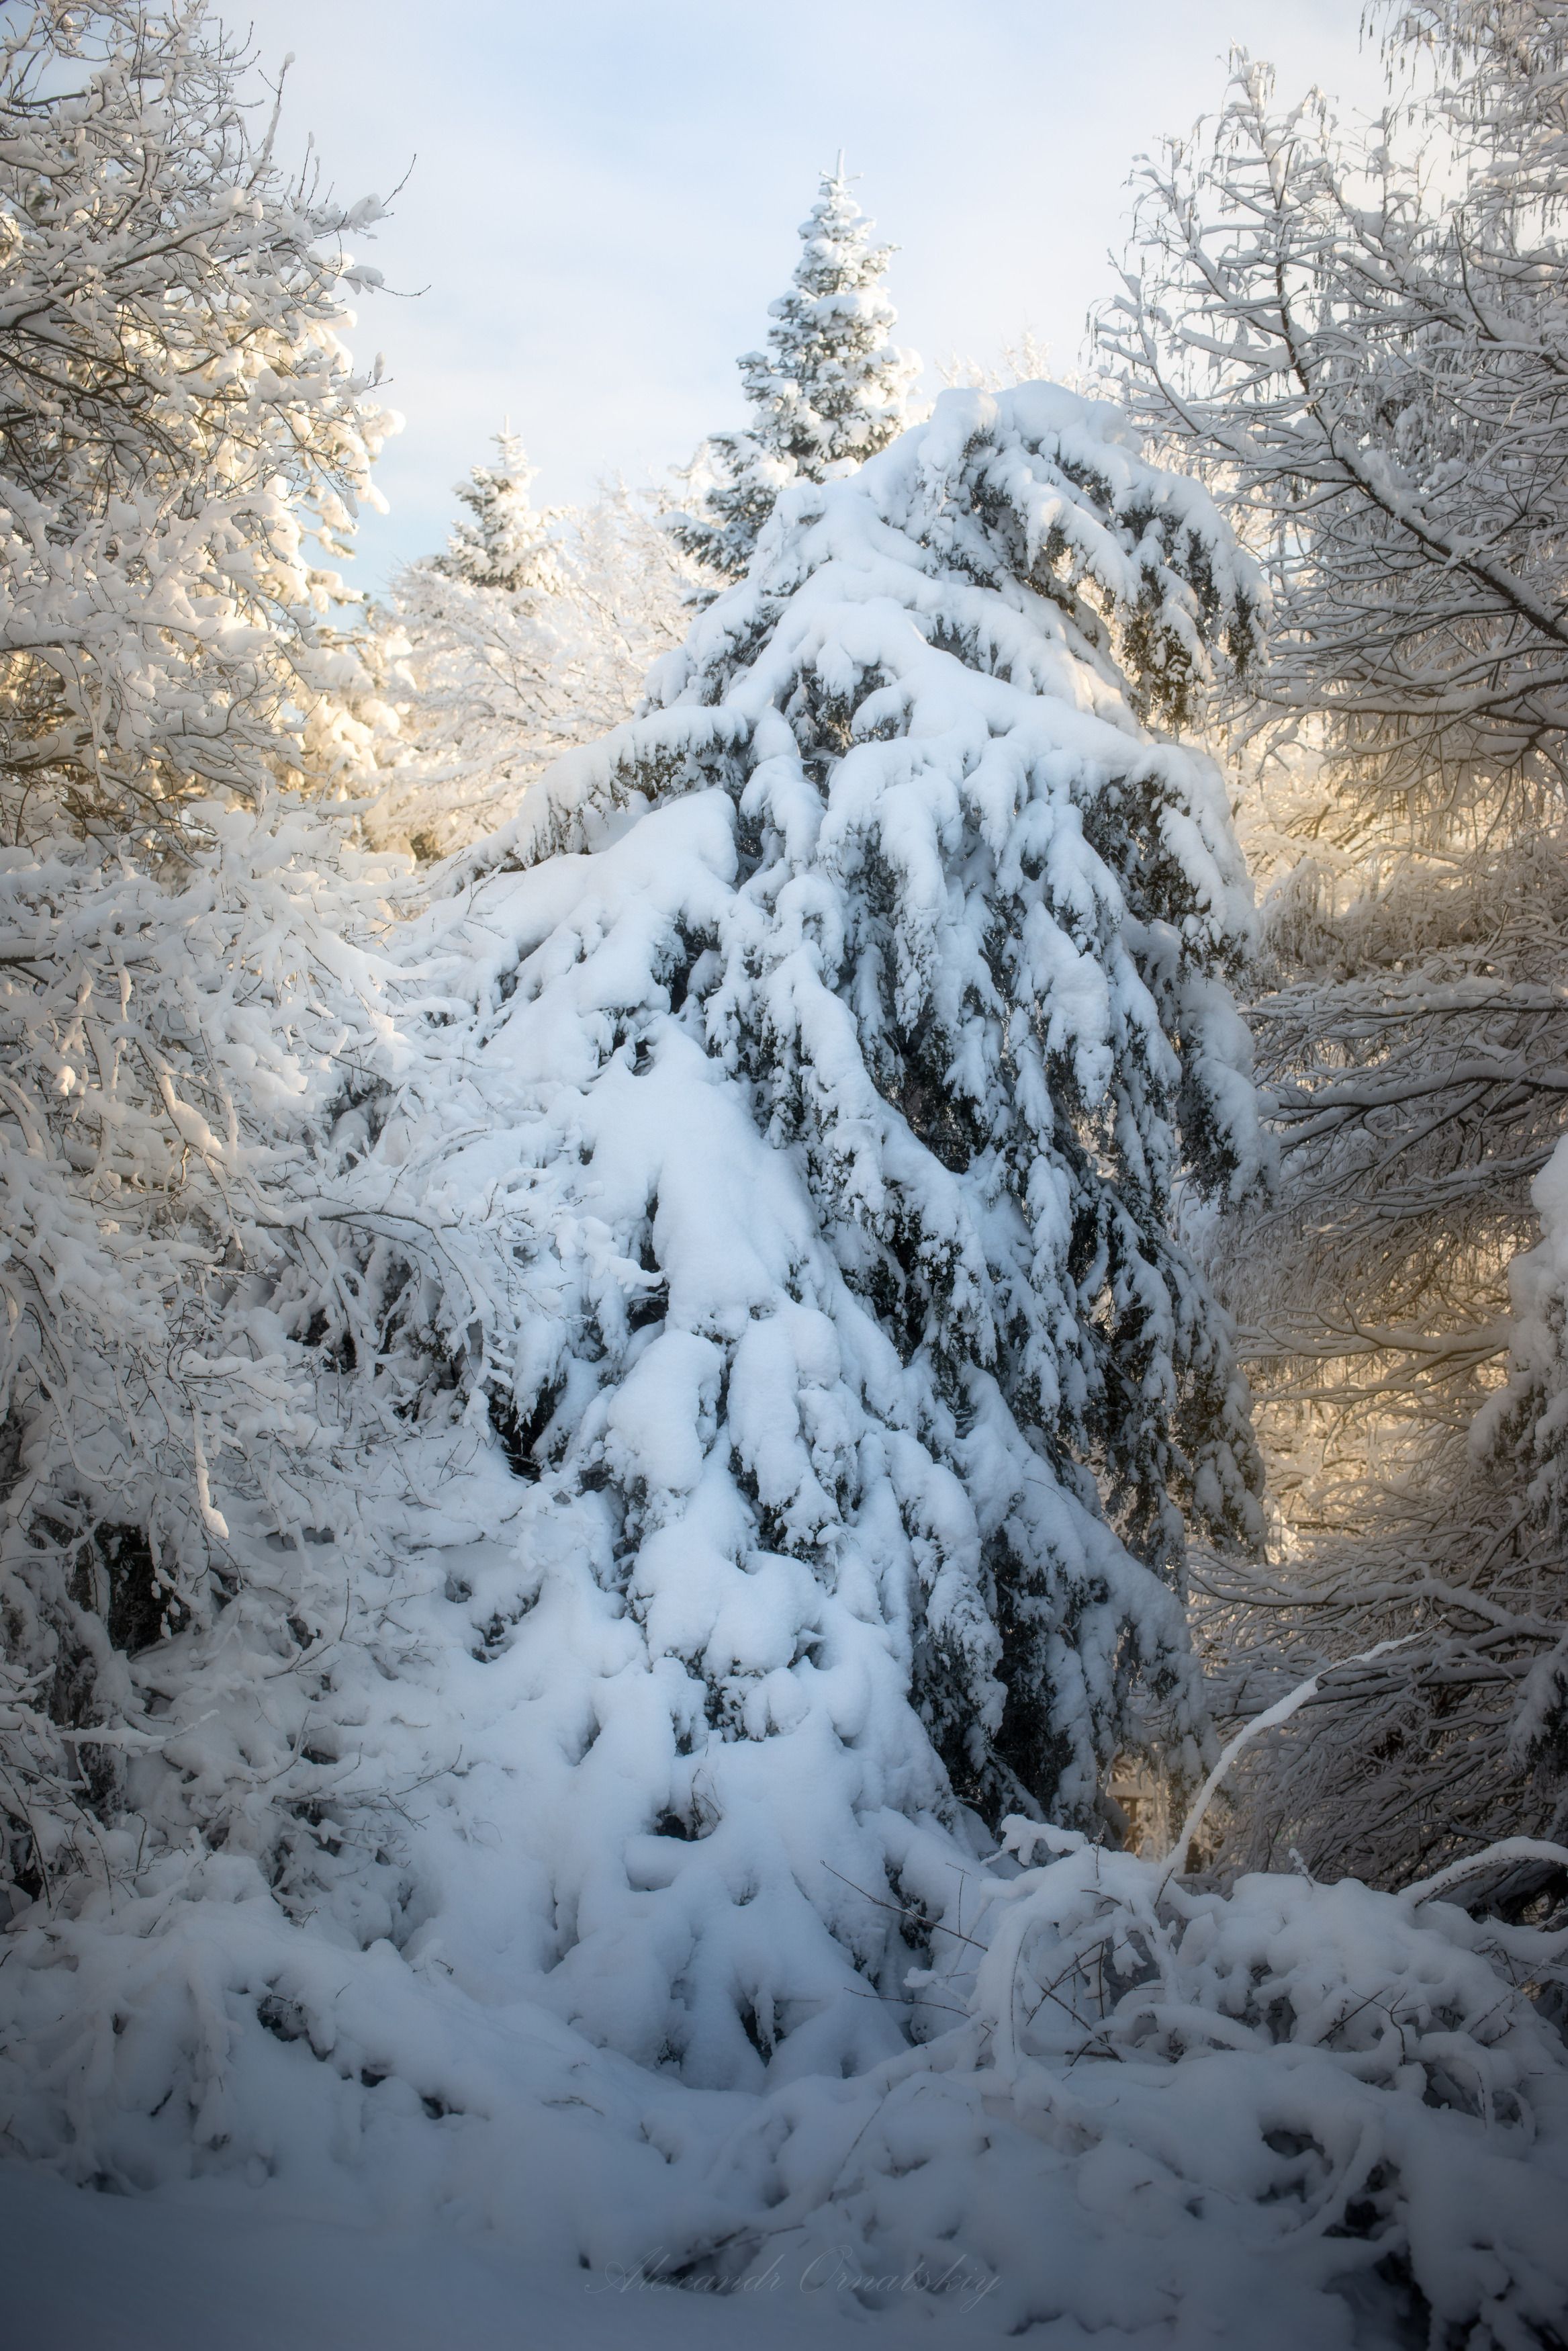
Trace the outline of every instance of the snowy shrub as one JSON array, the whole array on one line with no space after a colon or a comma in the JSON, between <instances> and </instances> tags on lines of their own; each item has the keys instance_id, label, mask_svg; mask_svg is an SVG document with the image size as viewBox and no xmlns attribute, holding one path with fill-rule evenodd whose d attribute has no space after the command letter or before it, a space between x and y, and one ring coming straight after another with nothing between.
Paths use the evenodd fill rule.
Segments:
<instances>
[{"instance_id":1,"label":"snowy shrub","mask_svg":"<svg viewBox=\"0 0 1568 2351\"><path fill-rule=\"evenodd\" d=\"M1391 1899L1352 1881L1324 1889L1297 1877L1242 1877L1226 1895L1185 1885L1163 1866L1014 1821L1006 1842L1023 1859L1061 1855L997 1887L981 1880L969 1940L943 1938L943 1964L928 1979L933 2001L971 2008L971 2019L827 2102L780 2096L790 2128L763 2116L726 2154L768 2207L764 2235L741 2231L716 2254L753 2269L786 2243L795 2268L837 2257L849 2278L957 2275L971 2304L980 2281L994 2281L992 2324L1012 2333L1058 2321L1139 2339L1205 2340L1295 2346L1418 2339L1520 2346L1556 2343L1568 2283L1557 2220L1568 2175L1563 2046L1523 1988L1532 1975L1560 1969L1568 1939L1479 1923L1442 1900L1443 1882Z\"/></svg>"},{"instance_id":2,"label":"snowy shrub","mask_svg":"<svg viewBox=\"0 0 1568 2351\"><path fill-rule=\"evenodd\" d=\"M388 972L366 925L371 893L343 877L337 831L286 807L238 811L211 804L186 811L184 874L173 883L66 835L0 852L0 1165L5 1517L0 1541L6 1660L0 1667L0 1796L16 1882L42 1893L61 1867L99 1865L104 1835L128 1814L118 1859L193 1822L225 1834L268 1774L286 1771L291 1730L257 1720L252 1753L171 1751L191 1786L131 1795L136 1754L160 1750L226 1690L254 1712L254 1675L322 1648L328 1628L373 1608L377 1579L348 1459L358 1442L344 1427L358 1273L353 1241L323 1217L317 1154L342 1100L398 1066L386 1049ZM336 1353L314 1343L330 1321Z\"/></svg>"}]
</instances>

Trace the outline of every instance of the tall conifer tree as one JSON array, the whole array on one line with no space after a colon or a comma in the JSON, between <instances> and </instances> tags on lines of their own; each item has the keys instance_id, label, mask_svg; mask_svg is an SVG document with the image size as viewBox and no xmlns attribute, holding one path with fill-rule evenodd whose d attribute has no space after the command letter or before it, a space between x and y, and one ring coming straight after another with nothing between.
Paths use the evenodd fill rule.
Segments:
<instances>
[{"instance_id":1,"label":"tall conifer tree","mask_svg":"<svg viewBox=\"0 0 1568 2351\"><path fill-rule=\"evenodd\" d=\"M1183 1162L1221 1189L1243 1184L1256 1154L1243 1039L1222 979L1246 937L1250 906L1218 771L1141 721L1179 722L1207 641L1246 623L1246 597L1205 494L1146 465L1111 411L1038 386L944 396L933 419L848 479L791 488L746 580L712 604L651 680L649 713L556 764L421 949L443 1006L474 990L478 1029L445 1058L451 1094L421 1113L458 1140L416 1179L395 1138L356 1180L436 1229L467 1273L441 1317L522 1481L506 1556L472 1599L521 1809L503 1830L537 1871L553 1994L597 2037L718 2084L792 2038L791 2068L864 2061L887 2028L855 1970L898 2000L909 1959L896 1917L846 1884L940 1911L971 1834L1015 1809L1093 1827L1105 1767L1166 1699L1179 1736L1198 1727L1178 1588L1184 1518L1239 1541L1256 1533L1256 1469L1226 1327L1172 1230L1172 1192Z\"/></svg>"}]
</instances>

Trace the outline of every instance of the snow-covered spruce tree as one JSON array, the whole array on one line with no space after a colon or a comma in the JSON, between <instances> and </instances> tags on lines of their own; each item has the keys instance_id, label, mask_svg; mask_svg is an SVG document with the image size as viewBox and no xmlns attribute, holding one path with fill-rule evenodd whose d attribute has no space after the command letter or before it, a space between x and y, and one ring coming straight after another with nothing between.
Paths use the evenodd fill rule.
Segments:
<instances>
[{"instance_id":1,"label":"snow-covered spruce tree","mask_svg":"<svg viewBox=\"0 0 1568 2351\"><path fill-rule=\"evenodd\" d=\"M771 305L767 350L749 352L738 361L754 420L745 430L713 434L704 445L693 475L708 475L700 511L675 527L679 542L707 569L731 580L742 574L781 490L797 479L823 481L836 469L857 465L886 446L909 422L909 393L920 362L889 340L897 318L881 285L892 248L870 246L868 224L851 195L842 162L823 176L816 203L800 230L803 250L790 291Z\"/></svg>"},{"instance_id":2,"label":"snow-covered spruce tree","mask_svg":"<svg viewBox=\"0 0 1568 2351\"><path fill-rule=\"evenodd\" d=\"M902 1999L906 1925L946 1909L969 1839L961 1806L1098 1825L1104 1767L1165 1708L1175 1761L1199 1728L1179 1595L1184 1514L1231 1543L1255 1536L1257 1472L1226 1326L1170 1229L1180 1168L1234 1193L1257 1166L1244 1040L1222 979L1248 935L1250 905L1217 770L1141 721L1180 716L1210 642L1247 627L1247 595L1205 496L1145 465L1113 411L1035 386L943 397L933 419L848 480L792 488L746 581L716 601L651 680L649 713L556 765L414 944L432 990L477 993L478 1026L446 1078L363 1164L355 1196L418 1213L463 1267L460 1343L520 1483L508 1554L468 1595L513 1780L484 1798L516 1857L550 1993L597 2037L707 2082L741 2081L782 2043L790 2069L834 2068L885 2043L893 2011L855 1996L851 1961L888 2001Z\"/></svg>"},{"instance_id":3,"label":"snow-covered spruce tree","mask_svg":"<svg viewBox=\"0 0 1568 2351\"><path fill-rule=\"evenodd\" d=\"M1563 1635L1565 1583L1528 1419L1504 1418L1523 1451L1469 1444L1469 1426L1509 1369L1508 1260L1535 1238L1531 1187L1558 1143L1563 1094L1564 682L1562 320L1568 285L1562 110L1568 14L1559 0L1441 0L1386 12L1398 99L1365 141L1339 133L1321 101L1276 108L1266 70L1242 59L1210 144L1176 148L1147 172L1134 262L1101 338L1138 420L1205 478L1271 575L1271 653L1230 714L1266 747L1264 815L1312 776L1263 914L1269 992L1253 1010L1260 1066L1280 1121L1284 1182L1260 1224L1233 1226L1221 1280L1250 1333L1282 1519L1280 1564L1262 1585L1218 1578L1216 1625L1237 1705L1251 1708L1319 1663L1397 1634L1409 1643L1258 1750L1241 1810L1253 1860L1298 1846L1310 1865L1397 1879L1507 1831L1547 1826L1558 1799L1519 1771L1517 1697ZM1531 1341L1532 1380L1550 1359Z\"/></svg>"},{"instance_id":4,"label":"snow-covered spruce tree","mask_svg":"<svg viewBox=\"0 0 1568 2351\"><path fill-rule=\"evenodd\" d=\"M347 872L340 827L289 797L316 712L350 667L320 634L327 585L306 560L307 529L331 543L346 530L384 422L337 338L356 272L338 243L359 215L315 201L282 175L244 107L244 61L200 5L158 11L111 4L12 12L0 42L0 1816L11 1883L57 1904L73 1870L118 1875L192 1831L267 1849L284 1884L291 1873L270 1830L310 1851L323 1771L297 1751L334 1631L369 1623L383 1595L336 1405L345 1363L305 1343L358 1279L337 1225L309 1224L314 1153L344 1094L392 1069L376 898Z\"/></svg>"}]
</instances>

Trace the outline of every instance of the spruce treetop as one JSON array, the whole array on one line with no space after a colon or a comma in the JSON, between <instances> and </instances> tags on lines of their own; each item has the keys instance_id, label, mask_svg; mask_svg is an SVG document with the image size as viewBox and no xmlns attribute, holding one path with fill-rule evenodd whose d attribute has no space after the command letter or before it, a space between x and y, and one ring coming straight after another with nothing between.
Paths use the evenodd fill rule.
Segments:
<instances>
[{"instance_id":1,"label":"spruce treetop","mask_svg":"<svg viewBox=\"0 0 1568 2351\"><path fill-rule=\"evenodd\" d=\"M744 354L738 363L754 419L746 430L713 435L704 452L714 474L701 517L688 520L676 533L685 549L727 579L742 574L780 491L797 479L821 481L880 452L909 423L909 394L920 362L890 341L897 317L881 284L894 247L871 244L871 226L854 200L841 157L833 172L823 174L816 201L799 231L803 248L790 290L771 305L767 349Z\"/></svg>"}]
</instances>

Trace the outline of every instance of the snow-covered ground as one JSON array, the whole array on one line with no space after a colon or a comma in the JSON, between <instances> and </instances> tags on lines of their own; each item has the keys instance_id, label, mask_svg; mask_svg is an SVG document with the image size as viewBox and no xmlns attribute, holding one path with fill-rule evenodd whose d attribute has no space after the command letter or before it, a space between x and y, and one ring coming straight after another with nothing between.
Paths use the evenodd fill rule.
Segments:
<instances>
[{"instance_id":1,"label":"snow-covered ground","mask_svg":"<svg viewBox=\"0 0 1568 2351\"><path fill-rule=\"evenodd\" d=\"M536 2002L474 1998L436 1963L419 1972L383 1941L362 1953L275 1918L239 1863L206 1863L206 1891L171 1886L86 1920L12 1929L21 2038L5 2054L10 2145L37 2150L61 2115L50 2170L5 2174L7 2314L30 2343L112 2346L267 2344L565 2342L783 2342L805 2326L944 2345L1028 2334L1058 2351L1096 2339L1120 2351L1329 2351L1431 2340L1539 2351L1568 2309L1568 2054L1530 1989L1561 1958L1563 1938L1469 1917L1447 1880L1398 1896L1290 1876L1244 1878L1228 1895L1172 1877L1168 1867L1019 1821L1007 1865L974 1884L970 1928L936 1959L927 2000L954 2025L848 2079L809 2074L760 2094L698 2090L589 2043ZM178 2086L148 2113L145 2084L173 2074Z\"/></svg>"},{"instance_id":2,"label":"snow-covered ground","mask_svg":"<svg viewBox=\"0 0 1568 2351\"><path fill-rule=\"evenodd\" d=\"M173 2199L130 2199L88 2192L19 2166L0 2168L0 2240L5 2340L32 2351L791 2351L808 2341L822 2351L871 2351L898 2340L950 2351L976 2338L970 2314L932 2315L919 2295L888 2291L883 2313L846 2309L839 2264L819 2262L809 2276L780 2273L733 2297L695 2294L653 2284L633 2269L586 2275L438 2231L334 2224L230 2187Z\"/></svg>"}]
</instances>

